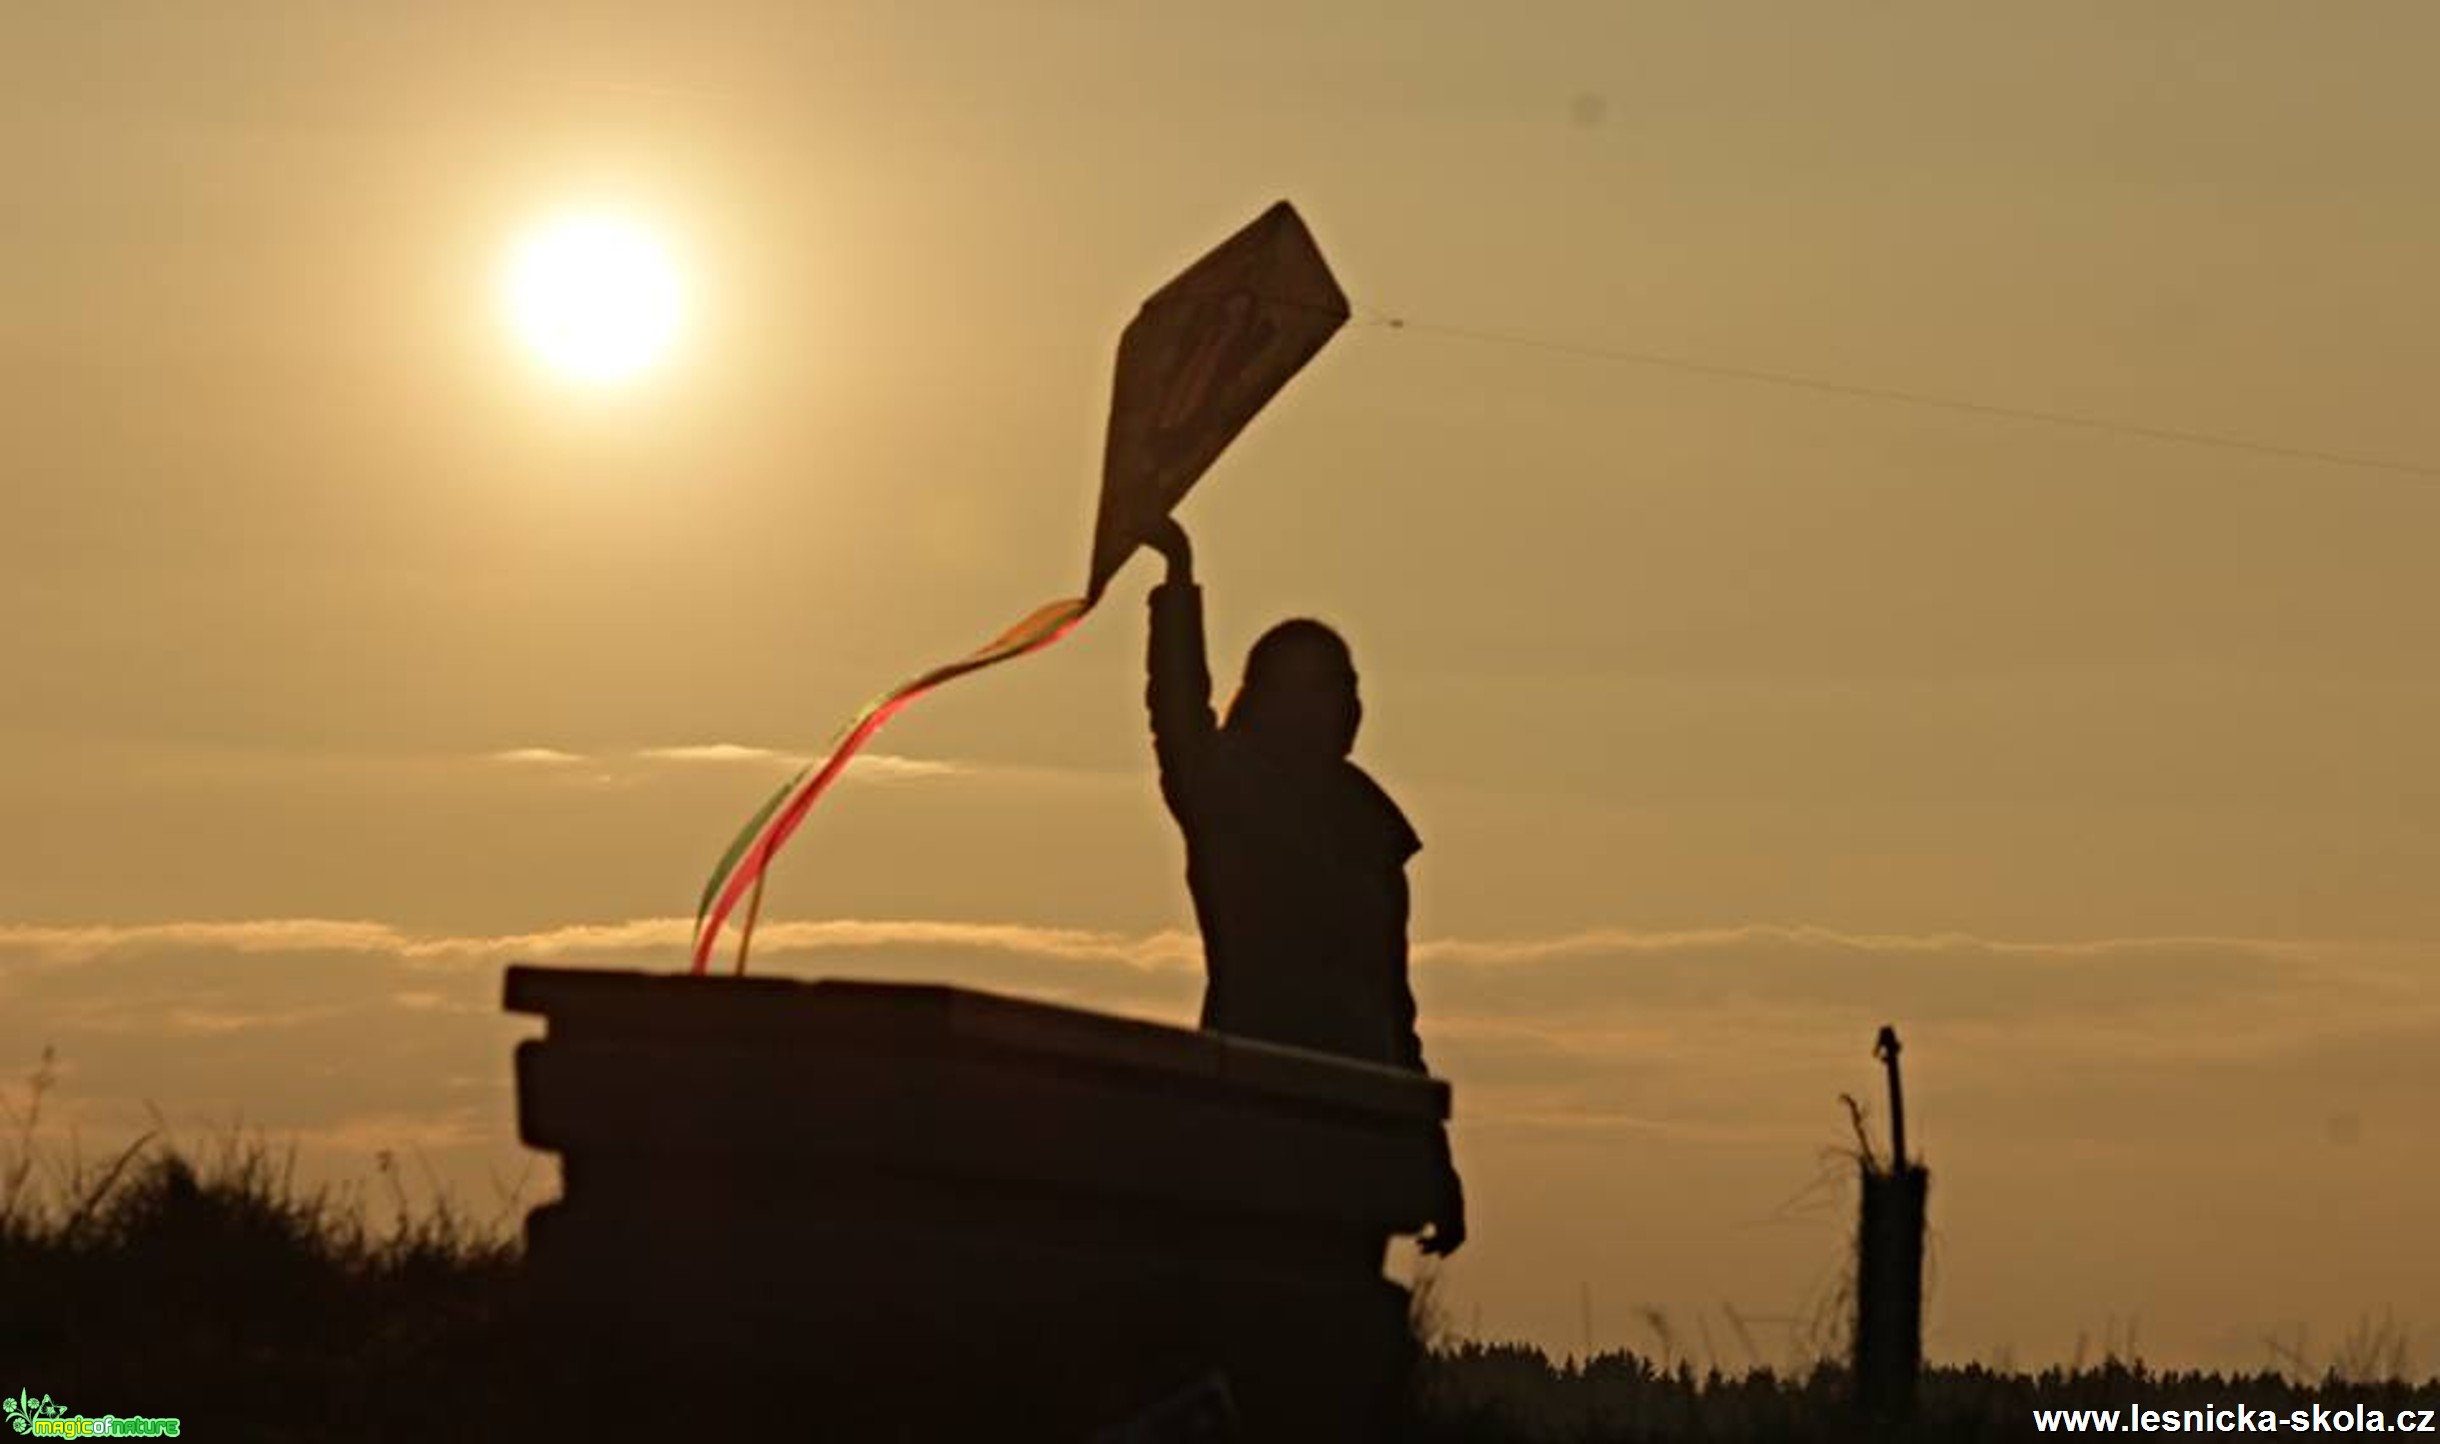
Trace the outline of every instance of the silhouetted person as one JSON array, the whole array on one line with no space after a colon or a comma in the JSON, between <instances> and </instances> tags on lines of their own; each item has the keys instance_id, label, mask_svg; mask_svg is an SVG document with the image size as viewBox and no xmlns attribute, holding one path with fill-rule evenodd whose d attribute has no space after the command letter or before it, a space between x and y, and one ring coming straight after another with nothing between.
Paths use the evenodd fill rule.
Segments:
<instances>
[{"instance_id":1,"label":"silhouetted person","mask_svg":"<svg viewBox=\"0 0 2440 1444\"><path fill-rule=\"evenodd\" d=\"M1404 867L1421 843L1395 802L1349 756L1363 713L1351 653L1335 630L1307 618L1280 623L1255 642L1224 723L1214 718L1201 605L1187 533L1172 519L1148 543L1168 559L1168 578L1152 590L1147 697L1163 796L1186 836L1189 884L1205 948L1208 975L1201 1026L1425 1072L1407 966L1408 887ZM1422 1248L1437 1255L1453 1252L1465 1239L1464 1200L1442 1131L1444 1199Z\"/></svg>"}]
</instances>

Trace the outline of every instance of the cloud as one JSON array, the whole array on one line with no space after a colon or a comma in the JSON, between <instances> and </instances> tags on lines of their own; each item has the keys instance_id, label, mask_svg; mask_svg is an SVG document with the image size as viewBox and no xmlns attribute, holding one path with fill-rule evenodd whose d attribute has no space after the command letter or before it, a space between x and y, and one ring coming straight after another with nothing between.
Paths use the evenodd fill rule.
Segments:
<instances>
[{"instance_id":1,"label":"cloud","mask_svg":"<svg viewBox=\"0 0 2440 1444\"><path fill-rule=\"evenodd\" d=\"M2212 1020L2219 1037L2248 1009L2290 1033L2309 1029L2315 1016L2348 1006L2391 1017L2430 1003L2416 950L2355 943L2178 936L2046 941L1991 939L1963 933L1852 933L1817 927L1757 924L1681 930L1590 929L1538 937L1419 939L1411 951L1427 1017L1480 1038L1611 1038L1621 1018L1668 1016L1681 1034L1694 1020L1727 1018L1746 1028L1768 1018L1855 1013L1965 1026L2065 1025L2101 1037L2172 1011L2189 1025ZM655 917L494 934L418 933L367 920L284 918L107 925L0 925L0 953L28 966L63 967L109 957L200 951L237 956L296 954L383 958L415 971L460 971L518 961L679 969L693 942L690 918ZM1023 960L1068 988L1120 984L1125 977L1197 978L1201 946L1193 934L1173 929L1134 933L1023 922L885 918L766 922L756 933L756 957L775 972L792 959L819 967L887 954Z\"/></svg>"},{"instance_id":2,"label":"cloud","mask_svg":"<svg viewBox=\"0 0 2440 1444\"><path fill-rule=\"evenodd\" d=\"M1621 1059L1669 1059L1772 1033L1839 1040L1887 1019L1969 1035L2041 1033L2063 1061L2091 1057L2240 1058L2370 1027L2440 1017L2440 997L2416 948L2356 943L2197 937L2020 941L1954 933L1851 933L1816 927L1759 924L1683 930L1609 928L1501 939L1425 938L1413 945L1414 975L1427 1033L1521 1078L1553 1072L1585 1077ZM686 917L653 917L492 934L418 933L367 920L283 918L111 925L0 925L0 1000L18 997L40 973L149 967L147 987L172 983L171 959L200 954L280 975L279 957L311 958L317 988L368 964L391 968L398 1007L440 1008L430 978L479 974L510 962L684 970L694 927ZM1188 1004L1200 985L1200 940L1185 930L1126 932L1026 922L888 918L766 921L756 934L755 961L768 973L856 969L869 976L931 977L1123 1006ZM182 1027L236 1026L222 1007L187 998ZM87 997L87 1009L116 1010L118 999ZM300 1006L293 989L274 1012Z\"/></svg>"},{"instance_id":3,"label":"cloud","mask_svg":"<svg viewBox=\"0 0 2440 1444\"><path fill-rule=\"evenodd\" d=\"M13 952L56 965L88 961L115 953L186 949L244 954L287 953L372 954L415 964L452 965L597 958L632 963L619 955L648 951L680 956L692 942L692 919L668 917L593 924L573 924L531 932L479 935L416 934L375 922L322 919L274 919L65 926L0 925L0 956ZM1170 930L1139 934L1029 924L883 919L765 923L755 933L755 956L910 947L1017 954L1062 961L1112 963L1137 971L1182 971L1200 966L1200 948L1192 935Z\"/></svg>"},{"instance_id":4,"label":"cloud","mask_svg":"<svg viewBox=\"0 0 2440 1444\"><path fill-rule=\"evenodd\" d=\"M1415 946L1416 961L1464 1007L1500 1016L1577 1006L1665 1004L1698 1010L1848 1007L1921 1018L2009 1020L2066 1016L2097 1024L2166 1007L2192 1008L2309 985L2308 980L2344 972L2361 945L2205 936L2169 936L2040 941L1994 939L1958 932L1911 934L1842 932L1817 926L1753 925L1662 931L1599 928L1542 937L1424 940Z\"/></svg>"},{"instance_id":5,"label":"cloud","mask_svg":"<svg viewBox=\"0 0 2440 1444\"><path fill-rule=\"evenodd\" d=\"M643 760L694 763L785 763L789 765L802 765L803 759L789 756L767 748L724 742L640 748L634 755Z\"/></svg>"},{"instance_id":6,"label":"cloud","mask_svg":"<svg viewBox=\"0 0 2440 1444\"><path fill-rule=\"evenodd\" d=\"M486 754L486 760L504 764L555 767L581 764L589 760L585 755L553 748L536 746L513 748Z\"/></svg>"},{"instance_id":7,"label":"cloud","mask_svg":"<svg viewBox=\"0 0 2440 1444\"><path fill-rule=\"evenodd\" d=\"M1415 986L1434 1059L1457 1062L1488 1091L1560 1089L1606 1110L1586 1093L1726 1066L1714 1096L1737 1099L1786 1068L1810 1069L1859 1049L1882 1020L1943 1034L1991 1058L2041 1048L2056 1066L2149 1070L2247 1063L2403 1027L2440 1026L2440 996L2413 949L2236 938L2174 937L2025 942L1954 933L1876 934L1762 924L1691 930L1594 929L1542 937L1421 939L1414 947ZM292 1026L341 1001L436 1018L496 1008L496 995L462 990L510 962L682 972L691 952L692 920L663 916L495 934L419 933L360 919L267 919L72 926L0 925L0 1001L19 1009L40 993L90 1029L232 1033ZM1124 932L1023 922L887 918L765 922L753 956L761 972L939 980L1184 1019L1201 983L1200 941L1189 931Z\"/></svg>"},{"instance_id":8,"label":"cloud","mask_svg":"<svg viewBox=\"0 0 2440 1444\"><path fill-rule=\"evenodd\" d=\"M1956 931L1920 934L1853 933L1813 926L1749 924L1725 927L1643 931L1619 928L1595 928L1554 935L1496 940L1445 939L1417 944L1416 957L1459 963L1508 964L1591 954L1665 954L1772 944L1819 948L1854 955L1883 954L1926 955L1964 951L1998 957L2084 958L2196 946L2261 951L2287 950L2297 945L2256 939L2201 936L2171 936L2059 941L1996 940Z\"/></svg>"},{"instance_id":9,"label":"cloud","mask_svg":"<svg viewBox=\"0 0 2440 1444\"><path fill-rule=\"evenodd\" d=\"M862 753L850 764L849 775L867 775L874 780L909 780L969 774L976 770L973 764L937 759L921 759L881 753Z\"/></svg>"},{"instance_id":10,"label":"cloud","mask_svg":"<svg viewBox=\"0 0 2440 1444\"><path fill-rule=\"evenodd\" d=\"M640 748L633 755L642 761L723 764L753 764L792 768L805 767L816 759L762 747L721 742ZM911 780L967 774L978 770L971 764L939 759L924 759L877 752L862 752L851 760L846 774L853 778L877 781Z\"/></svg>"}]
</instances>

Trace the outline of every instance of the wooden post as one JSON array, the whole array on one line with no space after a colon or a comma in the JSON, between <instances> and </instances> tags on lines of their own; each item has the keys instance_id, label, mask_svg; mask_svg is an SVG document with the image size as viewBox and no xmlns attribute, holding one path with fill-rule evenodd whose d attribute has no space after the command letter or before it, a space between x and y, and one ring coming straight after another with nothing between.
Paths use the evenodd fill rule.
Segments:
<instances>
[{"instance_id":1,"label":"wooden post","mask_svg":"<svg viewBox=\"0 0 2440 1444\"><path fill-rule=\"evenodd\" d=\"M1922 1358L1922 1267L1928 1185L1928 1171L1907 1156L1898 1039L1893 1027L1883 1026L1876 1041L1875 1054L1886 1066L1890 1100L1892 1154L1884 1167L1868 1156L1860 1159L1862 1194L1858 1242L1854 1360L1858 1404L1866 1415L1882 1420L1902 1419L1912 1413Z\"/></svg>"}]
</instances>

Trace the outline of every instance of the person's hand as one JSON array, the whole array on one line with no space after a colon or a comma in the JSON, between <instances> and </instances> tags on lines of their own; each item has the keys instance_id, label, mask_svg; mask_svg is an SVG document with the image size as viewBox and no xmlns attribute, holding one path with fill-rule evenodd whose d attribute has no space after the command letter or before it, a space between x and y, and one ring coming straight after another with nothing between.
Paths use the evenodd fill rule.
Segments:
<instances>
[{"instance_id":1,"label":"person's hand","mask_svg":"<svg viewBox=\"0 0 2440 1444\"><path fill-rule=\"evenodd\" d=\"M1169 580L1173 582L1191 582L1193 557L1190 540L1183 526L1173 517L1165 517L1146 537L1144 543L1162 555L1167 560Z\"/></svg>"},{"instance_id":2,"label":"person's hand","mask_svg":"<svg viewBox=\"0 0 2440 1444\"><path fill-rule=\"evenodd\" d=\"M1462 1180L1451 1157L1448 1132L1444 1125L1435 1135L1440 1175L1436 1216L1430 1220L1430 1231L1418 1241L1420 1252L1430 1257L1445 1257L1456 1252L1467 1239L1466 1206Z\"/></svg>"},{"instance_id":3,"label":"person's hand","mask_svg":"<svg viewBox=\"0 0 2440 1444\"><path fill-rule=\"evenodd\" d=\"M1430 1231L1419 1240L1418 1247L1423 1254L1434 1257L1445 1257L1455 1253L1467 1239L1466 1212L1462 1190L1452 1168L1446 1182L1447 1198L1439 1218L1432 1223Z\"/></svg>"}]
</instances>

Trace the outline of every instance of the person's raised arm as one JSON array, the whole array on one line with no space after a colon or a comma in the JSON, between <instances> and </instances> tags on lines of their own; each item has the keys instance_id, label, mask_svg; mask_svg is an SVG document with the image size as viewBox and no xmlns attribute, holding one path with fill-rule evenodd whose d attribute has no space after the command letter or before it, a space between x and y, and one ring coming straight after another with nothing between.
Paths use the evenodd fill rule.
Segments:
<instances>
[{"instance_id":1,"label":"person's raised arm","mask_svg":"<svg viewBox=\"0 0 2440 1444\"><path fill-rule=\"evenodd\" d=\"M1182 526L1170 517L1146 540L1167 562L1167 578L1151 591L1146 697L1163 794L1173 813L1184 821L1206 795L1217 742L1199 587L1194 580L1191 544Z\"/></svg>"}]
</instances>

